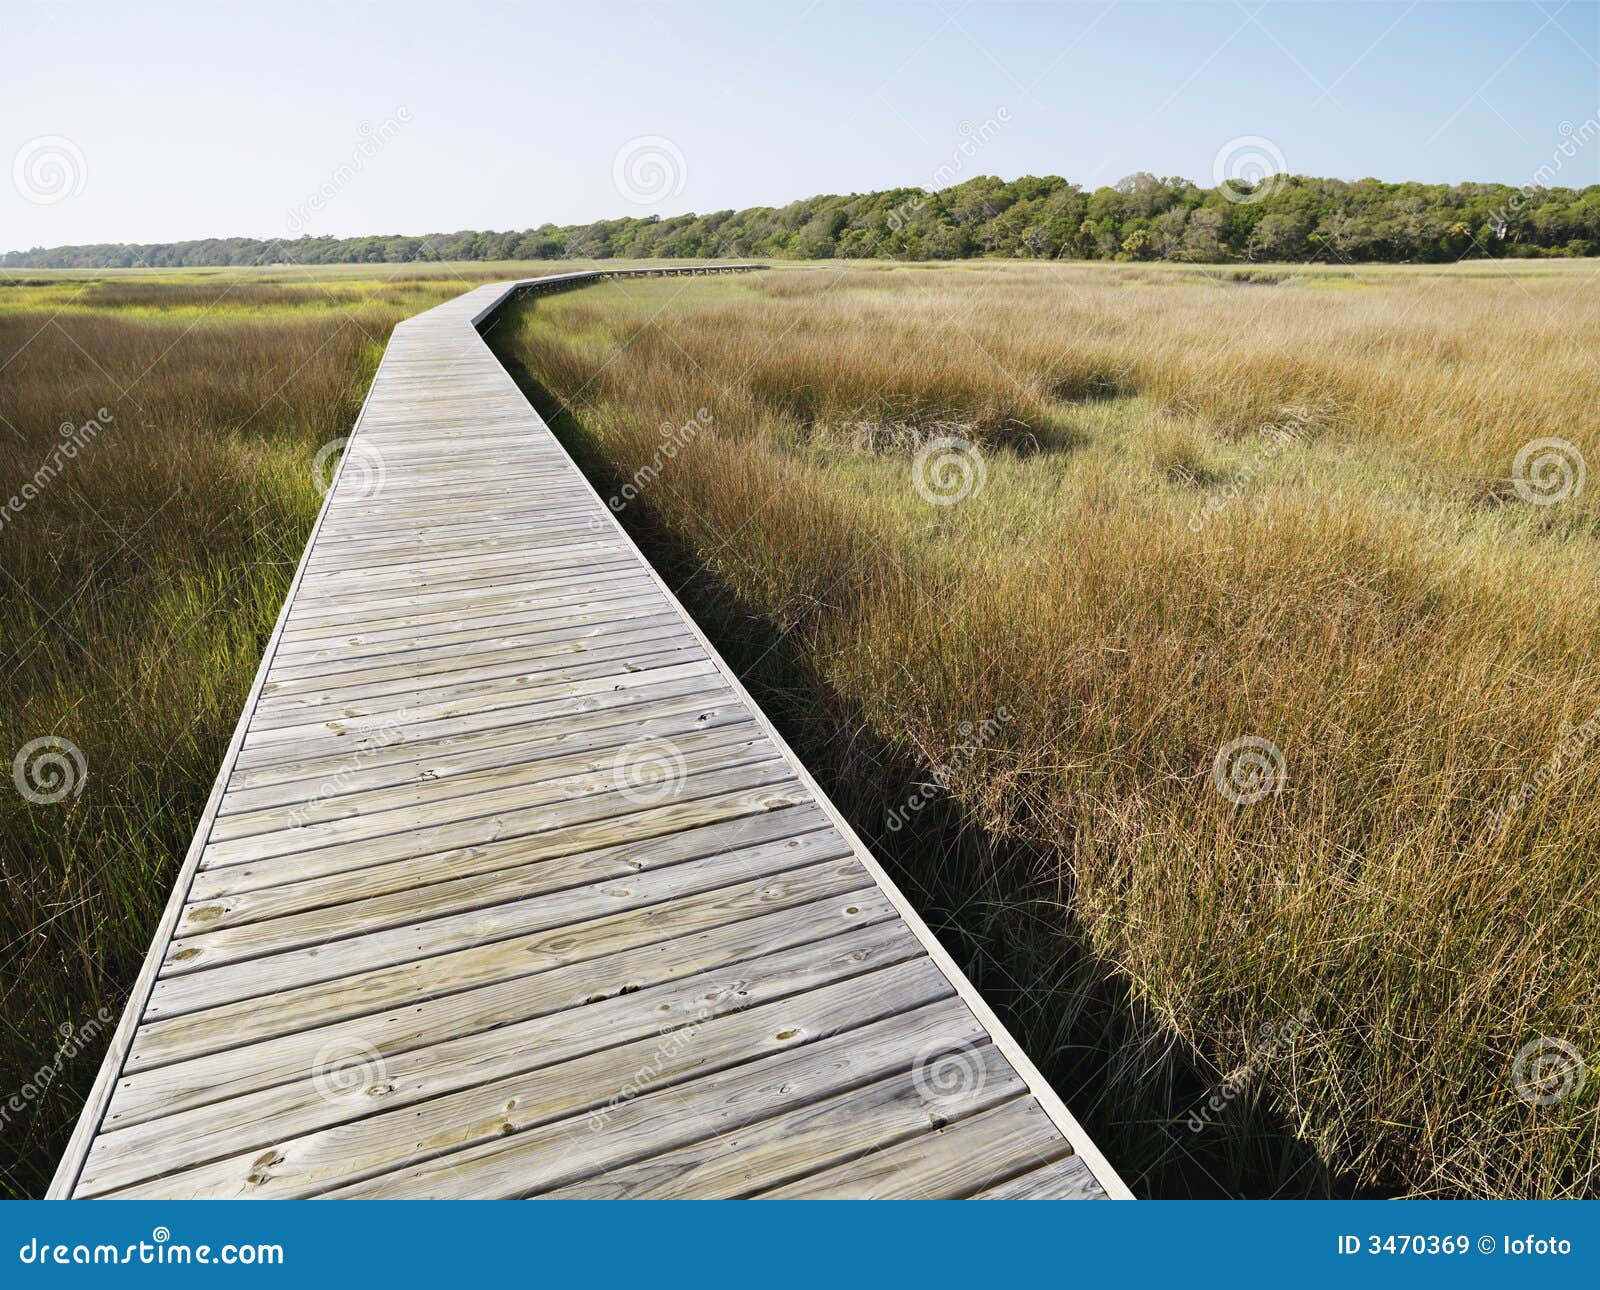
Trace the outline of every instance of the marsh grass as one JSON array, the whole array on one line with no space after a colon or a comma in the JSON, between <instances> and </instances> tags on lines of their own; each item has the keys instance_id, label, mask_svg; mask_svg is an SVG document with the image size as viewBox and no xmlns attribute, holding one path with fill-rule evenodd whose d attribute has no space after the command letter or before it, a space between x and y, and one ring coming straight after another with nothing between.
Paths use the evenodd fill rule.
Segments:
<instances>
[{"instance_id":1,"label":"marsh grass","mask_svg":"<svg viewBox=\"0 0 1600 1290\"><path fill-rule=\"evenodd\" d=\"M1598 703L1595 486L1556 506L1528 506L1510 479L1514 454L1528 439L1559 434L1591 454L1600 319L1585 264L1365 270L1131 268L963 264L940 269L894 265L611 285L530 303L498 328L499 351L563 416L557 425L597 479L628 477L703 406L713 417L624 514L871 842L897 861L901 878L1138 1190L1149 1194L1593 1194L1600 1078L1551 1107L1529 1105L1511 1088L1514 1053L1542 1037L1563 1037L1596 1061L1598 751L1581 736ZM0 287L0 501L16 493L72 427L112 414L66 470L0 528L0 721L5 755L45 734L73 740L89 768L81 793L49 806L0 792L0 1093L33 1088L0 1127L0 1184L13 1195L43 1190L93 1074L163 905L319 501L309 468L319 446L347 430L392 323L481 280L525 275L517 265L37 275ZM1273 739L1285 756L1282 790L1240 807L1218 795L1210 771L1219 746L1246 734ZM956 505L931 506L911 484L917 455L954 436L980 446L985 484ZM1187 1122L1228 1077L1239 1094L1195 1131ZM886 823L915 794L923 805L901 829Z\"/></svg>"},{"instance_id":2,"label":"marsh grass","mask_svg":"<svg viewBox=\"0 0 1600 1290\"><path fill-rule=\"evenodd\" d=\"M0 1188L10 1195L41 1194L53 1171L145 951L219 764L320 500L311 467L319 446L349 431L390 328L404 317L504 271L474 265L471 279L281 276L279 281L194 275L61 276L0 289L0 499L18 498L0 528L0 933ZM24 744L47 735L70 740L88 768L79 791L49 805L25 800L12 783L12 759ZM65 425L83 441L75 457L59 460ZM23 491L54 457L59 468L28 497Z\"/></svg>"},{"instance_id":3,"label":"marsh grass","mask_svg":"<svg viewBox=\"0 0 1600 1290\"><path fill-rule=\"evenodd\" d=\"M1528 505L1512 485L1512 462L1526 441L1560 435L1600 462L1592 421L1599 391L1600 301L1581 265L1530 272L1285 270L1241 274L1008 264L778 271L749 281L623 282L526 304L495 331L499 352L563 414L562 430L593 469L631 475L697 407L713 419L624 515L681 552L686 597L714 584L728 606L723 639L738 654L752 616L770 627L773 647L741 656L865 834L892 851L988 981L1007 981L1022 1035L1138 1190L1156 1194L1584 1195L1596 1191L1600 1078L1547 1107L1529 1104L1512 1087L1517 1052L1552 1037L1600 1058L1600 751L1574 735L1600 707L1599 495L1593 485L1555 505ZM930 505L912 485L918 449L955 430L982 450L984 486L953 505ZM1219 749L1246 735L1272 741L1284 759L1276 790L1245 806L1222 796L1211 774ZM946 824L907 849L884 822L906 780L936 781ZM1226 1079L1238 1097L1196 1131L1187 1120ZM969 732L1006 712L976 748Z\"/></svg>"}]
</instances>

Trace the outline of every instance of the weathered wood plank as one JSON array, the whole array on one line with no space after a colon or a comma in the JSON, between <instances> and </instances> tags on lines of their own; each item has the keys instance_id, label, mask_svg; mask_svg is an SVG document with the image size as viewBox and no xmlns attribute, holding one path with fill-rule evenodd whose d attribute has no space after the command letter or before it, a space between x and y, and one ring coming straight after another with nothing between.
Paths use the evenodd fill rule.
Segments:
<instances>
[{"instance_id":1,"label":"weathered wood plank","mask_svg":"<svg viewBox=\"0 0 1600 1290\"><path fill-rule=\"evenodd\" d=\"M1022 1098L930 1132L761 1193L764 1198L807 1199L962 1199L1010 1174L1051 1163L1072 1149L1059 1135L1051 1135L1049 1118L1032 1098Z\"/></svg>"},{"instance_id":2,"label":"weathered wood plank","mask_svg":"<svg viewBox=\"0 0 1600 1290\"><path fill-rule=\"evenodd\" d=\"M372 731L358 727L326 732L322 738L298 745L291 742L268 743L240 751L237 774L242 785L305 777L306 767L315 775L327 759L360 757L363 765L374 764L389 751L453 740L483 731L495 731L623 707L659 697L724 689L722 679L703 662L650 672L575 683L561 692L516 693L505 703L484 703L479 710L458 715L434 713L404 725Z\"/></svg>"},{"instance_id":3,"label":"weathered wood plank","mask_svg":"<svg viewBox=\"0 0 1600 1290\"><path fill-rule=\"evenodd\" d=\"M300 1196L447 1151L485 1142L582 1112L602 1122L613 1103L774 1052L800 1049L807 1043L950 996L950 987L903 928L889 923L836 943L808 945L732 969L594 1005L581 1027L560 1013L388 1057L363 1044L351 1086L338 1088L328 1072L254 1097L215 1104L188 1115L155 1121L146 1131L101 1136L105 1186L116 1187L118 1178L166 1175L177 1163L221 1158L186 1175L161 1177L155 1194L180 1197L217 1195ZM894 964L897 955L912 959L859 976L869 958ZM260 1148L271 1147L271 1164L264 1163Z\"/></svg>"},{"instance_id":4,"label":"weathered wood plank","mask_svg":"<svg viewBox=\"0 0 1600 1290\"><path fill-rule=\"evenodd\" d=\"M475 935L487 940L510 919L519 932L529 929L519 910L556 920L579 921L595 910L612 911L643 906L689 892L714 889L732 877L763 876L849 855L848 847L832 828L822 827L802 835L751 846L727 846L677 863L639 869L630 875L580 885L548 887L525 868L347 902L174 938L169 959L177 969L213 971L222 966L310 947L323 959L333 958L337 941L358 937L363 951L380 957L390 953L379 933L392 930L406 946L430 944L429 937L445 932L448 918L469 919Z\"/></svg>"},{"instance_id":5,"label":"weathered wood plank","mask_svg":"<svg viewBox=\"0 0 1600 1290\"><path fill-rule=\"evenodd\" d=\"M975 1040L979 1027L954 999L947 999L805 1047L757 1060L668 1090L635 1098L611 1110L605 1134L590 1133L584 1125L561 1122L454 1152L332 1191L332 1195L355 1198L414 1196L455 1199L503 1199L535 1195L638 1159L731 1131L785 1109L804 1105L897 1072L910 1055L955 1033Z\"/></svg>"},{"instance_id":6,"label":"weathered wood plank","mask_svg":"<svg viewBox=\"0 0 1600 1290\"><path fill-rule=\"evenodd\" d=\"M648 594L638 593L609 600L596 599L583 602L578 611L552 617L544 613L499 621L474 619L473 623L428 639L416 633L409 639L365 649L347 644L311 653L302 663L288 656L276 659L271 673L275 679L296 680L420 664L481 652L489 641L534 645L565 638L572 630L650 618L660 612L659 604Z\"/></svg>"},{"instance_id":7,"label":"weathered wood plank","mask_svg":"<svg viewBox=\"0 0 1600 1290\"><path fill-rule=\"evenodd\" d=\"M713 765L742 764L750 750L769 756L770 745L745 713L733 708L719 721L700 721L697 715L657 725L660 732L646 744L626 739L584 750L559 749L543 757L518 748L482 766L450 766L452 773L419 776L411 783L338 792L312 785L310 795L290 802L220 814L211 836L214 843L290 830L304 846L394 831L393 811L404 810L408 820L430 819L430 806L458 801L480 814L501 804L530 805L541 801L520 792L538 782L565 798L609 790L627 779L628 756L640 748L664 763L663 770L688 772L690 755L715 750L723 756ZM351 828L313 833L314 826L350 821Z\"/></svg>"},{"instance_id":8,"label":"weathered wood plank","mask_svg":"<svg viewBox=\"0 0 1600 1290\"><path fill-rule=\"evenodd\" d=\"M399 706L403 729L424 731L423 737L469 729L480 729L494 723L499 709L523 706L539 700L569 700L586 694L600 694L692 676L711 676L715 670L707 660L692 657L692 651L680 651L622 665L608 663L538 675L537 684L487 683L447 699ZM308 745L323 753L330 744L355 747L387 743L394 737L381 711L338 716L324 713L322 719L262 730L250 729L240 755L252 765L304 755Z\"/></svg>"},{"instance_id":9,"label":"weathered wood plank","mask_svg":"<svg viewBox=\"0 0 1600 1290\"><path fill-rule=\"evenodd\" d=\"M674 622L670 613L642 598L634 598L632 611L592 614L560 623L554 630L546 621L535 632L494 632L438 647L386 651L377 658L330 660L297 669L288 665L275 667L265 692L274 696L313 693L331 681L341 686L365 687L391 680L416 681L424 676L491 665L514 655L525 659L585 651L602 643L620 643Z\"/></svg>"},{"instance_id":10,"label":"weathered wood plank","mask_svg":"<svg viewBox=\"0 0 1600 1290\"><path fill-rule=\"evenodd\" d=\"M1014 1200L1076 1199L1097 1200L1107 1199L1106 1194L1082 1157L1074 1155L1030 1171L1005 1182L986 1188L975 1195L973 1199Z\"/></svg>"},{"instance_id":11,"label":"weathered wood plank","mask_svg":"<svg viewBox=\"0 0 1600 1290\"><path fill-rule=\"evenodd\" d=\"M670 820L674 827L692 827L726 817L725 802L736 795L742 813L779 809L811 800L803 787L766 762L689 777L668 804L620 814L611 796L535 811L528 821L488 819L420 849L399 848L389 857L358 853L359 864L345 863L346 858L300 855L197 872L191 887L192 900L209 900L338 876L360 875L352 881L364 879L368 872L399 863L418 865L418 873L446 875L491 867L548 854L561 854L587 846L605 846L633 837L647 837L657 823Z\"/></svg>"},{"instance_id":12,"label":"weathered wood plank","mask_svg":"<svg viewBox=\"0 0 1600 1290\"><path fill-rule=\"evenodd\" d=\"M775 879L748 882L590 921L578 936L569 925L448 951L433 937L429 947L433 952L340 976L322 976L314 962L306 968L315 979L235 998L206 987L202 977L159 982L146 1008L146 1024L207 1009L240 1034L280 1023L285 1014L307 1026L392 1004L396 999L431 994L593 958L633 946L693 933L777 907L804 903L828 893L847 896L870 887L870 879L847 864L829 864L796 871ZM845 908L858 907L854 899Z\"/></svg>"},{"instance_id":13,"label":"weathered wood plank","mask_svg":"<svg viewBox=\"0 0 1600 1290\"><path fill-rule=\"evenodd\" d=\"M521 806L492 812L470 798L437 810L430 823L417 822L410 829L341 841L329 836L332 824L316 835L323 844L309 850L292 845L279 833L214 844L201 859L207 871L248 866L269 884L365 867L536 833L580 822L623 818L656 803L643 795L626 793L614 782L601 784L592 795L573 794L571 785L559 783L530 786ZM737 758L718 758L716 749L683 758L684 773L677 783L677 796L686 798L763 784L783 784L792 774L792 767L760 745L752 745Z\"/></svg>"},{"instance_id":14,"label":"weathered wood plank","mask_svg":"<svg viewBox=\"0 0 1600 1290\"><path fill-rule=\"evenodd\" d=\"M519 869L533 889L580 873L590 880L623 876L719 849L805 833L827 822L797 785L785 795L765 787L739 790L701 799L681 800L628 817L620 824L605 829L589 823L526 837L288 883L242 889L234 886L231 871L198 875L178 928L180 935L262 920L349 901L473 881L509 869Z\"/></svg>"},{"instance_id":15,"label":"weathered wood plank","mask_svg":"<svg viewBox=\"0 0 1600 1290\"><path fill-rule=\"evenodd\" d=\"M976 1050L979 1077L935 1097L916 1069L722 1135L649 1157L547 1193L549 1199L736 1199L853 1159L928 1131L932 1125L975 1113L1021 1094L1024 1086L1008 1062L991 1044Z\"/></svg>"},{"instance_id":16,"label":"weathered wood plank","mask_svg":"<svg viewBox=\"0 0 1600 1290\"><path fill-rule=\"evenodd\" d=\"M730 693L713 694L702 691L631 705L592 709L577 717L543 723L523 723L463 736L372 750L366 756L358 753L306 760L252 780L237 774L222 800L219 817L451 778L472 772L516 764L547 765L554 760L688 732L748 722L748 715Z\"/></svg>"},{"instance_id":17,"label":"weathered wood plank","mask_svg":"<svg viewBox=\"0 0 1600 1290\"><path fill-rule=\"evenodd\" d=\"M437 706L453 708L470 707L481 697L493 698L511 691L528 693L579 680L633 674L698 660L699 649L688 635L678 634L633 645L597 649L555 660L536 661L520 670L496 668L485 678L460 680L450 675L425 680L415 686L369 696L339 694L330 699L262 701L251 733L261 732L262 737L326 729L330 723L380 722L396 713L404 717Z\"/></svg>"},{"instance_id":18,"label":"weathered wood plank","mask_svg":"<svg viewBox=\"0 0 1600 1290\"><path fill-rule=\"evenodd\" d=\"M894 918L893 912L877 893L864 889L847 895L803 900L666 939L650 940L554 967L540 961L527 966L513 954L476 953L404 978L396 973L369 978L364 992L336 1006L324 995L317 1013L307 1018L280 1007L244 1018L221 1011L202 1012L142 1028L111 1121L118 1126L287 1080L313 1067L316 1052L359 1042L396 1052L453 1037L465 1018L496 1017L505 1022L587 1004L794 945L816 943L854 927ZM142 1080L143 1073L180 1062L190 1063L182 1075L158 1084Z\"/></svg>"},{"instance_id":19,"label":"weathered wood plank","mask_svg":"<svg viewBox=\"0 0 1600 1290\"><path fill-rule=\"evenodd\" d=\"M171 1015L350 976L539 932L602 922L616 911L646 911L679 898L732 888L741 879L765 876L753 871L743 853L735 852L673 867L629 881L604 883L388 929L360 933L307 947L282 950L269 956L239 960L222 947L212 950L194 943L202 938L191 938L180 948L174 943L151 997L151 1011ZM851 860L831 860L820 866L844 881L861 882ZM589 936L590 926L568 932L568 941ZM214 958L222 960L217 966L179 971ZM826 834L816 846L826 850Z\"/></svg>"}]
</instances>

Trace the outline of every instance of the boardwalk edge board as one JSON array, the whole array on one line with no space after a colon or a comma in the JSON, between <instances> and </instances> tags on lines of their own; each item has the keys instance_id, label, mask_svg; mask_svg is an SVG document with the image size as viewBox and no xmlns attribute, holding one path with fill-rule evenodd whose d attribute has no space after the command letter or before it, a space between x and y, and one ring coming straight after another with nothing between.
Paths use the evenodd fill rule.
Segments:
<instances>
[{"instance_id":1,"label":"boardwalk edge board","mask_svg":"<svg viewBox=\"0 0 1600 1290\"><path fill-rule=\"evenodd\" d=\"M345 602L355 598L355 589L365 581L381 584L367 598L378 630L394 640L395 676L405 679L402 669L411 665L406 651L428 648L428 633L452 633L452 614L459 613L458 629L476 618L492 623L509 612L525 623L536 622L543 614L558 622L566 616L559 605L570 597L530 594L530 588L558 575L559 562L544 574L519 567L519 535L525 543L540 539L553 550L579 542L602 544L630 566L605 575L621 585L633 580L638 586L627 597L654 596L664 610L681 622L682 636L690 647L684 655L692 660L696 651L710 666L706 681L721 680L736 707L742 706L759 737L764 738L787 769L793 785L817 805L824 819L816 822L831 827L1019 1081L1023 1095L997 1109L952 1120L946 1130L941 1119L930 1114L931 1126L918 1136L858 1144L859 1150L843 1156L819 1157L795 1165L797 1175L783 1190L798 1195L808 1191L808 1178L829 1194L849 1194L851 1181L859 1178L871 1194L915 1193L918 1169L933 1189L929 1194L1132 1198L1129 1189L745 689L739 679L640 553L610 509L529 405L496 360L493 373L482 362L490 357L480 334L510 300L531 294L565 291L613 278L674 277L747 271L760 266L716 264L641 269L594 269L478 287L395 328L350 435L350 449L345 452L326 493L197 827L154 935L150 950L129 994L128 1002L47 1194L60 1199L74 1195L92 1152L97 1162L112 1153L120 1131L106 1125L141 1026L150 1020L150 1004L159 979L171 982L171 975L164 976L199 874L208 874L207 888L223 890L231 875L280 865L287 877L276 878L267 890L294 880L294 862L299 855L317 855L304 847L364 845L360 837L340 844L338 829L327 835L334 841L310 840L319 836L314 826L291 848L287 836L265 844L264 859L214 866L209 854L219 841L213 835L242 752L252 736L268 736L263 746L274 748L270 765L279 768L293 761L297 744L278 742L271 737L274 719L268 717L264 726L255 726L270 684L294 675L295 660L310 657L293 651L282 654L286 671L274 674L281 647L292 629L304 634L308 622L330 641L327 651L331 658L341 649L340 631L349 636L349 647L364 661L356 669L356 677L389 655L364 640L365 628L359 618L339 619L342 595ZM418 481L439 477L434 458L451 450L452 437L473 435L474 406L461 406L463 398L444 401L452 383L441 373L437 378L443 393L428 388L427 395L397 406L395 392L429 381L429 363L448 362L450 355L483 375L483 384L470 392L471 405L483 403L503 417L513 417L496 427L496 435L508 444L507 456L520 451L522 464L507 473L496 463L480 476L484 489L499 498L520 497L526 489L525 508L521 502L495 501L475 512L467 502L461 505L471 514L443 517L418 514L408 500L419 495ZM418 797L419 805L398 810L416 810L415 832L424 838L430 829L440 831L440 841L414 857L384 858L375 852L374 866L403 865L427 873L429 855L444 858L454 849L470 852L496 834L482 831L490 825L499 829L500 810L485 816L466 814L453 825L448 817L443 823L428 823L449 801L441 799L432 807L435 791L448 792L448 776L430 780L424 775L415 782L431 789ZM373 719L388 710L390 722L406 719L408 713L395 705L405 695L397 684L365 690L354 686L347 704L337 708L316 707L305 714L307 774L319 774L308 767L326 766L331 756L359 756L354 750L361 742L346 745L343 754L326 730L319 730L316 723L323 722L336 736L346 732L335 728L347 705L355 720ZM481 586L476 573L465 584L451 580L441 564L447 586L432 591L407 579L412 576L428 576L415 567L434 564L440 552L400 549L408 539L432 547L423 534L446 524L458 524L461 536L453 541L486 543L467 556L485 571ZM500 681L453 681L450 667L414 679L417 694L427 694L437 687L440 697L426 700L441 712L453 707L455 712L438 718L448 732L464 714L481 711L474 701L488 704L490 709L515 706L517 700L499 689ZM362 493L358 478L348 499L340 495L348 477L359 472L356 448L369 440L392 444L382 454L394 453L410 471L426 471L397 487L385 514L381 488L375 499ZM483 1178L505 1186L505 1163L515 1159L521 1133L497 1143L447 1152L443 1162L459 1160L469 1192L474 1168L480 1166ZM751 1060L721 1074L689 1077L679 1088L714 1102L719 1090L752 1084L779 1060L769 1049L751 1053ZM622 904L614 911L598 904L566 927L574 936L588 934L586 929L629 918L664 916L677 902L671 899L662 904ZM982 1126L990 1120L1013 1128L999 1152L1005 1172L985 1174L983 1156L961 1153L959 1144L987 1142ZM845 1107L856 1093L820 1081L793 1106L777 1107L776 1120L766 1115L750 1126L751 1130L799 1114L807 1106L842 1100ZM675 1145L652 1148L642 1141L635 1159L648 1179L650 1162L659 1158L663 1169L673 1160L699 1161L701 1150ZM145 1194L159 1193L161 1177L192 1171L205 1163L176 1154L136 1188ZM409 1165L372 1179L377 1191L390 1188L402 1194L412 1167ZM473 489L470 462L461 463L458 477L454 462L445 467L451 477L450 494ZM530 522L525 514L513 514L503 521L481 522L483 510L538 510L545 518ZM376 1015L406 1006L402 995L375 997L367 1007ZM545 809L605 800L606 788L593 786L582 791L598 793L594 798L575 794ZM597 838L627 820L625 814L595 820ZM536 629L524 624L520 629L499 628L498 632L485 628L481 640L492 643L507 631L529 635ZM593 709L598 725L619 721L618 711L599 703ZM535 721L549 719L540 711L550 700L541 691L528 710ZM805 1064L806 1046L786 1050L781 1062ZM268 1119L249 1127L261 1139L272 1140L274 1126ZM781 890L782 872L751 872L749 879L778 883ZM629 684L651 675L623 659L609 666L639 673ZM316 1017L285 1038L294 1039L327 1023ZM578 1191L605 1192L603 1171L590 1183L577 1186ZM502 867L483 873L483 881L493 881L504 869L516 868L514 858L499 862ZM413 598L417 603L409 625L395 605ZM294 960L273 949L268 957L286 965L281 969L294 974ZM344 929L338 935L358 941L369 933L360 925ZM697 819L679 826L682 831L723 826ZM339 671L331 669L322 679L329 690L340 687ZM443 428L438 425L450 407L460 406L450 417L461 428ZM361 867L348 874L335 870L328 877L336 883L342 876L360 882ZM583 705L561 710L566 724L582 711L591 711ZM355 980L348 972L327 979L328 987ZM357 893L334 901L335 921L339 906L360 901ZM577 692L599 695L598 683L582 682ZM592 951L603 957L631 952L612 947ZM707 706L731 706L708 690ZM493 950L492 939L459 953ZM373 1114L379 1108L364 1108L345 1124ZM412 950L428 961L443 950ZM398 554L372 557L393 542ZM216 1195L245 1194L242 1183ZM916 1075L907 1052L903 1068L904 1075ZM506 813L538 809L507 803ZM409 1052L425 1058L435 1042ZM431 1167L419 1161L418 1178L429 1176ZM403 761L403 756L386 748L385 759ZM400 796L398 789L375 801L388 802ZM539 731L529 727L528 742L537 742ZM604 605L606 596L578 596ZM383 567L369 577L362 565ZM530 776L529 791L538 790L537 776ZM441 880L431 876L421 880L424 887ZM195 966L203 977L217 969ZM290 628L298 608L301 627ZM302 989L297 978L283 989ZM420 930L437 914L424 914ZM180 1013L176 1025L197 1014ZM199 1016L214 1006L226 1005L205 1002ZM507 609L508 604L522 603L527 610ZM560 1024L561 1013L551 1014L552 1024ZM539 608L540 599L553 602L550 608ZM381 791L369 788L347 790L357 793ZM231 979L225 971L213 984ZM641 877L652 872L649 866L640 868ZM392 920L381 925L391 930L397 926ZM820 952L826 953L827 940L819 942ZM336 532L319 548L323 535ZM470 1033L449 1042L470 1040ZM342 577L339 561L349 566ZM311 804L328 799L313 795ZM647 944L622 940L618 945ZM597 840L596 848L614 844ZM653 667L647 653L639 657ZM317 572L307 574L320 558ZM507 386L518 404L514 409ZM737 1156L730 1172L737 1174ZM224 899L208 893L206 900ZM635 648L649 650L647 641ZM601 654L612 652L601 643ZM866 1098L871 1089L858 1090Z\"/></svg>"}]
</instances>

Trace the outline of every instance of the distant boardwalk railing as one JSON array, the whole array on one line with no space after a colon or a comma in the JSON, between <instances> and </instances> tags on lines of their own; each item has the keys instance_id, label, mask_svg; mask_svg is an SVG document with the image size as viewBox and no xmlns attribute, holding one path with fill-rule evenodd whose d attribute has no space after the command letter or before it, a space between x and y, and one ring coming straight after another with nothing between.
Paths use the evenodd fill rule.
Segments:
<instances>
[{"instance_id":1,"label":"distant boardwalk railing","mask_svg":"<svg viewBox=\"0 0 1600 1290\"><path fill-rule=\"evenodd\" d=\"M740 271L742 264L577 272L477 288L396 328L313 532L155 938L50 1193L60 1197L665 1197L670 1196L1123 1197L1128 1191L626 535L476 332L514 295L572 288L608 277Z\"/></svg>"}]
</instances>

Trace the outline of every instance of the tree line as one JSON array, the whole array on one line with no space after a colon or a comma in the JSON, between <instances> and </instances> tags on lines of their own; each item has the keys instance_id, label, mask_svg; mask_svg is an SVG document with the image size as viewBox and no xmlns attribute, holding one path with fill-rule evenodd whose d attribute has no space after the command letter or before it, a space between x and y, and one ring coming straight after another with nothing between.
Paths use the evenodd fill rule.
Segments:
<instances>
[{"instance_id":1,"label":"tree line","mask_svg":"<svg viewBox=\"0 0 1600 1290\"><path fill-rule=\"evenodd\" d=\"M1600 184L1580 189L1476 183L1437 185L1274 175L1255 185L1232 183L1213 188L1141 172L1091 192L1060 177L976 178L936 192L904 187L865 194L816 196L776 208L617 219L516 231L277 239L229 238L141 245L106 244L8 252L0 256L0 268L190 267L630 258L935 259L994 257L1132 261L1445 262L1462 258L1600 255Z\"/></svg>"}]
</instances>

